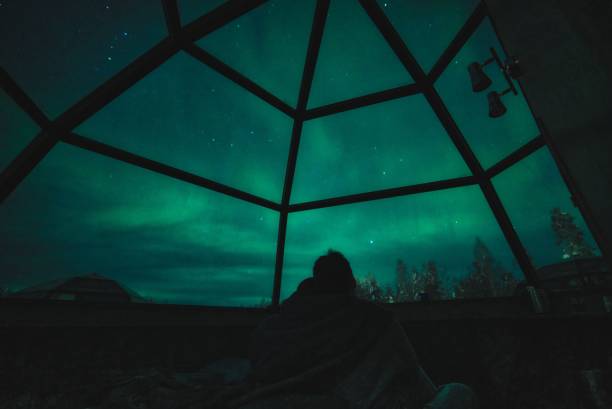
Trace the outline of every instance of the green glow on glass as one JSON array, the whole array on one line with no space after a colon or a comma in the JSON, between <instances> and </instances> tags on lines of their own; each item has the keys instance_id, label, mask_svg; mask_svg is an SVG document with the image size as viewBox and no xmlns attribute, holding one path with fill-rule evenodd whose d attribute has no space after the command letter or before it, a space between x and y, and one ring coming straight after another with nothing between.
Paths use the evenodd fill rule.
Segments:
<instances>
[{"instance_id":1,"label":"green glow on glass","mask_svg":"<svg viewBox=\"0 0 612 409\"><path fill-rule=\"evenodd\" d=\"M315 5L315 0L302 0L298 1L270 1L205 37L196 43L273 94L294 107L296 104L301 81Z\"/></svg>"},{"instance_id":2,"label":"green glow on glass","mask_svg":"<svg viewBox=\"0 0 612 409\"><path fill-rule=\"evenodd\" d=\"M308 107L315 107L414 82L411 77L358 2L340 1L332 1L330 5L308 103Z\"/></svg>"},{"instance_id":3,"label":"green glow on glass","mask_svg":"<svg viewBox=\"0 0 612 409\"><path fill-rule=\"evenodd\" d=\"M377 0L379 5L383 10L425 72L429 71L477 6L479 0L439 0L417 1L391 0Z\"/></svg>"},{"instance_id":4,"label":"green glow on glass","mask_svg":"<svg viewBox=\"0 0 612 409\"><path fill-rule=\"evenodd\" d=\"M78 132L101 141L266 198L280 202L292 124L289 117L184 53L179 53L131 88L79 127Z\"/></svg>"},{"instance_id":5,"label":"green glow on glass","mask_svg":"<svg viewBox=\"0 0 612 409\"><path fill-rule=\"evenodd\" d=\"M212 10L225 2L225 0L178 0L177 3L182 24L184 25L189 23Z\"/></svg>"},{"instance_id":6,"label":"green glow on glass","mask_svg":"<svg viewBox=\"0 0 612 409\"><path fill-rule=\"evenodd\" d=\"M0 16L0 37L2 41L0 48L0 64L50 117L55 117L114 75L167 35L161 2L146 0L134 0L118 2L94 2L63 0L56 0L49 4L30 1L4 2Z\"/></svg>"},{"instance_id":7,"label":"green glow on glass","mask_svg":"<svg viewBox=\"0 0 612 409\"><path fill-rule=\"evenodd\" d=\"M472 250L476 237L482 239L505 268L518 274L518 267L497 223L479 188L474 186L421 194L294 213L289 214L282 291L283 297L290 295L302 279L312 274L312 266L316 258L332 248L343 252L349 260L356 278L362 278L372 272L380 283L391 284L395 278L395 267L397 260L401 259L409 265L419 266L429 260L434 260L446 270L447 277L452 281L464 276L468 273L473 257Z\"/></svg>"},{"instance_id":8,"label":"green glow on glass","mask_svg":"<svg viewBox=\"0 0 612 409\"><path fill-rule=\"evenodd\" d=\"M445 179L469 175L469 170L423 96L416 95L305 122L303 129L291 201L295 203L325 198Z\"/></svg>"},{"instance_id":9,"label":"green glow on glass","mask_svg":"<svg viewBox=\"0 0 612 409\"><path fill-rule=\"evenodd\" d=\"M160 302L215 305L252 306L271 296L279 213L238 200L66 145L58 145L28 177L3 205L0 220L2 226L0 268L3 273L3 284L11 288L18 288L51 279L95 273L118 280L145 297L153 297Z\"/></svg>"}]
</instances>

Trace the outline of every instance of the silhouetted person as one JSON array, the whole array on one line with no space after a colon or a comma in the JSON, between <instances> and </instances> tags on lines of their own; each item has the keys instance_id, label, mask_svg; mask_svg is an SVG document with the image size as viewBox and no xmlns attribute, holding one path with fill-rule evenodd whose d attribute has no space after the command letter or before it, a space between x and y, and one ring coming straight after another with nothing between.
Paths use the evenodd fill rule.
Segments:
<instances>
[{"instance_id":1,"label":"silhouetted person","mask_svg":"<svg viewBox=\"0 0 612 409\"><path fill-rule=\"evenodd\" d=\"M302 281L295 292L281 304L280 312L265 319L254 333L250 353L252 368L250 379L258 391L254 396L298 396L333 400L333 407L363 409L404 408L466 409L475 407L475 399L470 389L461 384L450 384L438 389L420 366L416 354L403 329L392 313L374 304L354 297L356 282L349 262L340 252L330 250L327 254L318 258L313 266L313 276ZM308 401L313 406L326 407L322 401Z\"/></svg>"}]
</instances>

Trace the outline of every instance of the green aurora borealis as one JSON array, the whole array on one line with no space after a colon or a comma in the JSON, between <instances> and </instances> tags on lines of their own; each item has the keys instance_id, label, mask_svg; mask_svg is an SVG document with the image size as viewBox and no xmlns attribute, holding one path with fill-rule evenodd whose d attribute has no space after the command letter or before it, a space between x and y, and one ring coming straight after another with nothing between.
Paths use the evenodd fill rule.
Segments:
<instances>
[{"instance_id":1,"label":"green aurora borealis","mask_svg":"<svg viewBox=\"0 0 612 409\"><path fill-rule=\"evenodd\" d=\"M279 216L277 212L89 152L60 142L0 207L0 286L17 289L45 281L93 272L117 279L142 294L164 302L211 305L254 305L271 296ZM78 127L76 133L280 203L293 120L185 53L180 52ZM449 277L459 278L469 271L475 237L480 237L504 267L521 276L520 270L478 185L289 214L281 298L288 296L309 272L316 257L331 247L346 253L358 278L371 272L384 283L393 280L397 258L413 266L435 259ZM50 118L54 118L167 35L160 1L7 1L0 6L0 64ZM291 200L295 203L464 176L471 173L423 96L413 95L304 123ZM292 106L296 105L315 1L270 1L196 43ZM314 107L414 82L355 0L332 0L308 106ZM509 111L499 119L487 117L486 93L472 94L466 68L470 62L486 60L491 45L502 53L490 22L486 19L434 85L483 166L488 168L539 134L523 95L502 98ZM542 148L492 180L523 243L537 267L562 260L550 228L549 211L556 206L570 212L596 248L546 148ZM378 1L425 70L429 70L476 6L474 0L388 1ZM0 169L4 168L39 130L3 91L0 97ZM223 2L178 0L184 24ZM487 69L496 91L506 87L501 75L491 65Z\"/></svg>"}]
</instances>

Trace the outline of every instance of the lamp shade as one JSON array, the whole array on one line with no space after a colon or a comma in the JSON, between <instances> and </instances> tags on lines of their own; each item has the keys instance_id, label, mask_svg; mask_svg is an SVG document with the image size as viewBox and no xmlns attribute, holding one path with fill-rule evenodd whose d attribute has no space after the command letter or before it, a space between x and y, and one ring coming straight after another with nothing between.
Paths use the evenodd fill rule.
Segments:
<instances>
[{"instance_id":1,"label":"lamp shade","mask_svg":"<svg viewBox=\"0 0 612 409\"><path fill-rule=\"evenodd\" d=\"M491 85L491 80L484 72L481 65L477 62L473 62L468 66L468 70L472 86L472 90L475 92L479 92L484 90Z\"/></svg>"},{"instance_id":2,"label":"lamp shade","mask_svg":"<svg viewBox=\"0 0 612 409\"><path fill-rule=\"evenodd\" d=\"M497 92L493 91L487 94L489 109L489 117L496 118L502 116L507 110L501 99L501 95Z\"/></svg>"}]
</instances>

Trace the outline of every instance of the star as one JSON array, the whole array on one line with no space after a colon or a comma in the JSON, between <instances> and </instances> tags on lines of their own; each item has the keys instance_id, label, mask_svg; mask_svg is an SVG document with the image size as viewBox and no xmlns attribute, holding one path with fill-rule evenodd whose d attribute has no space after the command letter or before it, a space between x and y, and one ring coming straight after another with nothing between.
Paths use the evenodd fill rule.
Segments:
<instances>
[{"instance_id":1,"label":"star","mask_svg":"<svg viewBox=\"0 0 612 409\"><path fill-rule=\"evenodd\" d=\"M369 242L369 244L374 244L374 240L370 239Z\"/></svg>"},{"instance_id":2,"label":"star","mask_svg":"<svg viewBox=\"0 0 612 409\"><path fill-rule=\"evenodd\" d=\"M112 57L111 56L107 56L107 60L110 61L112 60Z\"/></svg>"}]
</instances>

